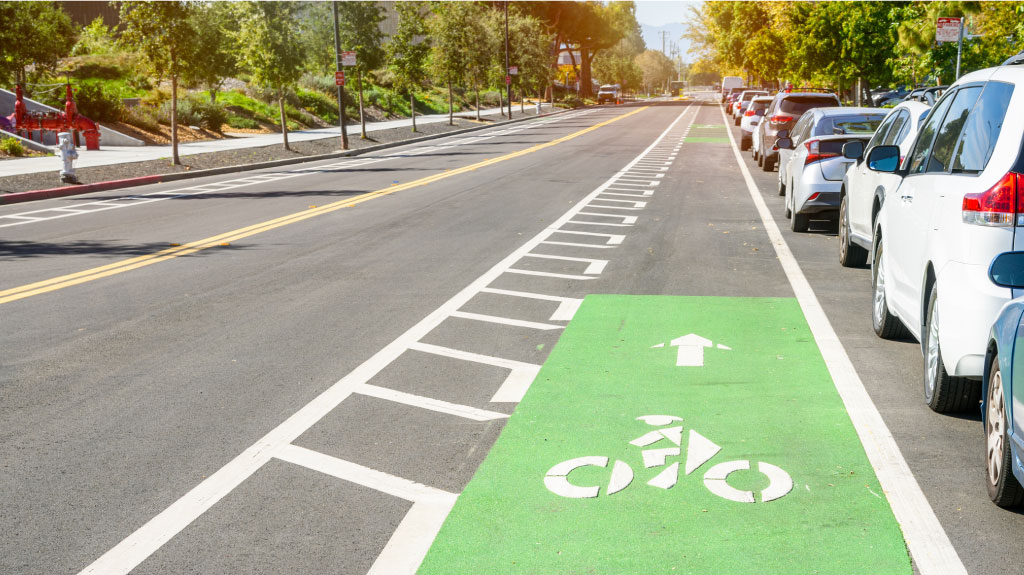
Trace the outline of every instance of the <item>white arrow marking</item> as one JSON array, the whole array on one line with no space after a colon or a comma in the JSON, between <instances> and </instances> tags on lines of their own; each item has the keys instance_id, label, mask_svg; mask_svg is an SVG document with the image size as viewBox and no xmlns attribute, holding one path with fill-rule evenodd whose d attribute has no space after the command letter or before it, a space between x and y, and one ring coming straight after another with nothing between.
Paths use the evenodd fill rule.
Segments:
<instances>
[{"instance_id":1,"label":"white arrow marking","mask_svg":"<svg viewBox=\"0 0 1024 575\"><path fill-rule=\"evenodd\" d=\"M678 347L676 366L683 366L702 367L704 364L704 348L713 346L711 341L692 333L675 339L670 342L670 346Z\"/></svg>"},{"instance_id":2,"label":"white arrow marking","mask_svg":"<svg viewBox=\"0 0 1024 575\"><path fill-rule=\"evenodd\" d=\"M717 454L722 448L697 432L691 429L689 435L685 468L685 474L688 475L694 471Z\"/></svg>"}]
</instances>

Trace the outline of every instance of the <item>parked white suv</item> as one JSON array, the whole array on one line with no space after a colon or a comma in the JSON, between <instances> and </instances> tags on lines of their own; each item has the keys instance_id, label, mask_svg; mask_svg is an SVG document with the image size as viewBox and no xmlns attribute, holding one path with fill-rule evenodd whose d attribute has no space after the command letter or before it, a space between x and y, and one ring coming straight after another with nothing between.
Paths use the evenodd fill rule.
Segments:
<instances>
[{"instance_id":1,"label":"parked white suv","mask_svg":"<svg viewBox=\"0 0 1024 575\"><path fill-rule=\"evenodd\" d=\"M866 264L871 246L875 219L885 196L885 190L899 185L902 179L899 175L869 170L863 159L877 145L899 145L901 159L907 155L925 118L932 107L919 101L906 101L895 107L877 129L865 147L854 143L843 148L844 156L857 162L846 171L840 191L839 230L839 259L842 266L849 267L858 267Z\"/></svg>"},{"instance_id":2,"label":"parked white suv","mask_svg":"<svg viewBox=\"0 0 1024 575\"><path fill-rule=\"evenodd\" d=\"M901 336L904 327L921 342L924 359L924 387L926 403L935 411L944 412L977 408L988 333L1002 305L1011 298L1011 290L987 282L987 267L999 252L1024 249L1024 65L1010 65L978 71L964 76L943 95L924 122L909 154L901 165L899 146L876 146L865 160L871 170L899 174L900 184L887 189L873 236L873 325L881 337Z\"/></svg>"}]
</instances>

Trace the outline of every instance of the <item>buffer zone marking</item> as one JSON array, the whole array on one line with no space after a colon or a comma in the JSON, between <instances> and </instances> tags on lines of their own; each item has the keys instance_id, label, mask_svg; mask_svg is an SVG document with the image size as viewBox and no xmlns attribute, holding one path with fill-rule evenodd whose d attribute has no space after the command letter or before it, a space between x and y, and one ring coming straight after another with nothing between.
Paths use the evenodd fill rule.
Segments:
<instances>
[{"instance_id":1,"label":"buffer zone marking","mask_svg":"<svg viewBox=\"0 0 1024 575\"><path fill-rule=\"evenodd\" d=\"M518 292L490 289L489 285L539 245L567 245L595 248L613 248L622 243L623 235L562 230L577 214L614 187L618 178L636 169L647 153L657 149L690 110L689 105L651 144L624 168L578 202L557 220L525 243L430 314L319 395L282 423L81 571L80 575L126 575L273 458L306 466L362 485L415 501L371 568L368 575L413 575L453 505L454 494L420 485L348 462L296 447L293 442L353 394L367 395L479 421L502 418L506 415L378 387L367 382L410 349L456 357L465 353L418 342L480 293L501 292L509 296ZM504 365L513 371L501 388L512 385L514 390L500 389L492 401L519 401L536 375L531 373L526 381L517 376L516 366ZM576 234L602 237L607 244L562 242L549 240L555 234ZM469 360L501 365L509 360L477 356ZM525 297L556 297L528 293Z\"/></svg>"},{"instance_id":2,"label":"buffer zone marking","mask_svg":"<svg viewBox=\"0 0 1024 575\"><path fill-rule=\"evenodd\" d=\"M895 440L869 395L845 349L775 221L744 161L731 129L728 134L736 160L761 220L813 334L833 380L899 524L916 567L922 575L967 575L967 571L904 458ZM728 121L722 108L722 120Z\"/></svg>"},{"instance_id":3,"label":"buffer zone marking","mask_svg":"<svg viewBox=\"0 0 1024 575\"><path fill-rule=\"evenodd\" d=\"M592 109L529 122L520 126L514 126L486 132L482 135L448 139L437 144L424 146L378 156L368 156L346 159L338 162L288 170L259 173L245 177L141 194L129 195L76 204L72 207L46 208L0 216L0 228L11 227L100 212L120 208L142 205L179 198L219 192L282 180L329 170L344 170L363 166L481 142L500 136L540 127L589 114Z\"/></svg>"},{"instance_id":4,"label":"buffer zone marking","mask_svg":"<svg viewBox=\"0 0 1024 575\"><path fill-rule=\"evenodd\" d=\"M642 107L559 138L521 150L442 173L429 176L410 182L381 189L300 212L295 213L166 249L150 254L120 261L86 270L0 291L0 304L6 303L115 275L164 261L188 255L229 242L235 241L281 227L362 203L376 198L419 187L526 155L566 142L643 111L648 107Z\"/></svg>"},{"instance_id":5,"label":"buffer zone marking","mask_svg":"<svg viewBox=\"0 0 1024 575\"><path fill-rule=\"evenodd\" d=\"M881 489L795 299L658 296L588 295L475 475L460 496L418 572L423 575L455 573L512 572L556 574L583 573L727 573L733 575L800 573L843 575L863 569L875 575L911 575L912 567L899 527L886 501L877 495ZM682 331L729 343L731 349L708 348L702 366L678 366L674 349L657 345Z\"/></svg>"}]
</instances>

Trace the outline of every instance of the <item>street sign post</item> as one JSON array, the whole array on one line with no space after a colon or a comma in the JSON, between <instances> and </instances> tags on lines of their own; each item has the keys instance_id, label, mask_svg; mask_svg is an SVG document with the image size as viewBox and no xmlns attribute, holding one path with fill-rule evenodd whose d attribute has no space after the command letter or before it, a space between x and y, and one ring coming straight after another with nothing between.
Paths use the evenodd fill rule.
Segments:
<instances>
[{"instance_id":1,"label":"street sign post","mask_svg":"<svg viewBox=\"0 0 1024 575\"><path fill-rule=\"evenodd\" d=\"M506 85L510 85L511 83L511 75L506 75L505 80Z\"/></svg>"},{"instance_id":2,"label":"street sign post","mask_svg":"<svg viewBox=\"0 0 1024 575\"><path fill-rule=\"evenodd\" d=\"M341 54L341 65L344 67L353 67L357 65L357 55L355 51L342 51Z\"/></svg>"},{"instance_id":3,"label":"street sign post","mask_svg":"<svg viewBox=\"0 0 1024 575\"><path fill-rule=\"evenodd\" d=\"M336 86L345 86L345 73L341 71L335 72L335 80Z\"/></svg>"}]
</instances>

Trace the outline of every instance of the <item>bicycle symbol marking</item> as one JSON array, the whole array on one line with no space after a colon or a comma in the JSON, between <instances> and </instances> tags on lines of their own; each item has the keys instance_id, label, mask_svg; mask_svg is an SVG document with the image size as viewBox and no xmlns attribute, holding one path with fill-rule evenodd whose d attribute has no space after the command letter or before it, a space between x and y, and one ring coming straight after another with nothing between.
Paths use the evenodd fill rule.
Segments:
<instances>
[{"instance_id":1,"label":"bicycle symbol marking","mask_svg":"<svg viewBox=\"0 0 1024 575\"><path fill-rule=\"evenodd\" d=\"M636 418L649 425L661 427L629 442L633 446L645 448L664 442L675 446L644 449L641 453L643 466L647 468L666 467L646 484L667 490L678 484L680 461L668 464L668 458L681 456L684 426L671 424L683 421L679 417L667 415L647 415ZM574 470L588 466L608 468L609 458L602 456L584 456L561 462L553 466L544 477L545 487L556 495L568 498L597 498L600 494L601 486L580 486L569 481L569 476ZM728 484L728 478L733 472L752 469L748 460L733 460L716 464L706 471L703 477L704 486L712 493L727 500L744 503L756 503L755 492L736 489ZM721 451L721 447L691 428L688 432L685 462L683 466L684 476L688 476L700 468ZM792 491L794 482L786 471L770 463L758 462L756 469L770 480L769 486L760 492L760 502L764 503L779 499ZM603 495L610 496L629 487L635 478L634 471L628 463L617 459L612 466L612 473Z\"/></svg>"}]
</instances>

